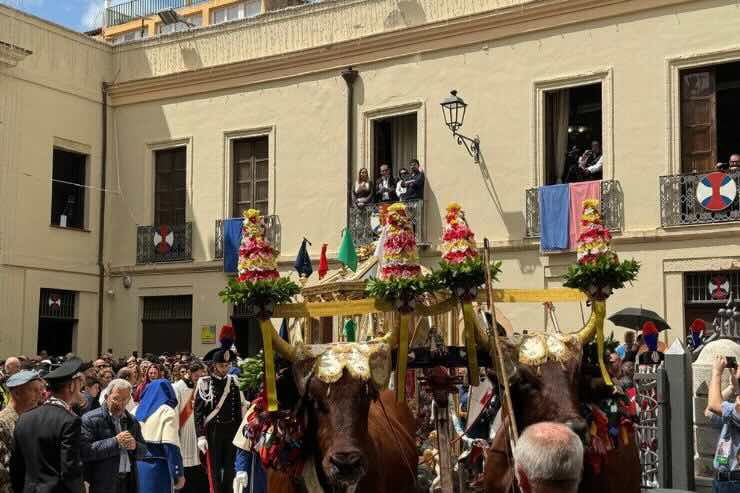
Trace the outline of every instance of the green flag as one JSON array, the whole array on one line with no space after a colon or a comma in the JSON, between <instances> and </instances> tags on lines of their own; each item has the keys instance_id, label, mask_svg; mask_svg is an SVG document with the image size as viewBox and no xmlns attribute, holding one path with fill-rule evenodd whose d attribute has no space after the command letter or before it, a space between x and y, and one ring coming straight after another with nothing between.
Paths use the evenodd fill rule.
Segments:
<instances>
[{"instance_id":1,"label":"green flag","mask_svg":"<svg viewBox=\"0 0 740 493\"><path fill-rule=\"evenodd\" d=\"M351 233L349 229L345 229L337 257L343 264L354 272L357 268L357 255L355 250Z\"/></svg>"}]
</instances>

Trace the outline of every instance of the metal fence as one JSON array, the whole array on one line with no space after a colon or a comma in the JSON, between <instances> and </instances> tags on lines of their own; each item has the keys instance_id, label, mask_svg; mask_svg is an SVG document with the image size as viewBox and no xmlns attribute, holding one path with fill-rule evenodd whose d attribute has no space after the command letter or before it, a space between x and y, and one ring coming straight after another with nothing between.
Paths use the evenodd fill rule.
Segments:
<instances>
[{"instance_id":1,"label":"metal fence","mask_svg":"<svg viewBox=\"0 0 740 493\"><path fill-rule=\"evenodd\" d=\"M281 225L279 215L268 215L263 217L265 228L265 235L267 240L272 246L274 250L278 253L281 251ZM215 223L215 248L214 259L223 259L224 255L224 219L218 219Z\"/></svg>"},{"instance_id":2,"label":"metal fence","mask_svg":"<svg viewBox=\"0 0 740 493\"><path fill-rule=\"evenodd\" d=\"M602 223L611 231L621 231L623 227L624 209L623 193L619 181L615 180L601 180L601 199L600 203L602 218ZM525 190L526 207L526 237L536 238L540 236L540 220L538 194L538 188L533 188Z\"/></svg>"},{"instance_id":3,"label":"metal fence","mask_svg":"<svg viewBox=\"0 0 740 493\"><path fill-rule=\"evenodd\" d=\"M143 264L178 261L187 261L192 260L192 222L179 225L141 226L137 227L137 264Z\"/></svg>"},{"instance_id":4,"label":"metal fence","mask_svg":"<svg viewBox=\"0 0 740 493\"><path fill-rule=\"evenodd\" d=\"M134 0L112 6L107 8L105 14L105 26L113 26L123 24L132 20L152 15L164 10L174 9L203 3L209 0Z\"/></svg>"},{"instance_id":5,"label":"metal fence","mask_svg":"<svg viewBox=\"0 0 740 493\"><path fill-rule=\"evenodd\" d=\"M350 207L350 228L355 246L361 246L368 245L379 238L381 231L381 222L382 208L391 204L389 202L384 204L370 204L363 206L359 206L353 203ZM417 245L423 245L428 244L425 232L424 200L410 200L402 202L406 205L408 216L409 214L415 233Z\"/></svg>"},{"instance_id":6,"label":"metal fence","mask_svg":"<svg viewBox=\"0 0 740 493\"><path fill-rule=\"evenodd\" d=\"M637 426L637 436L641 468L641 488L657 488L668 485L666 474L669 466L668 430L666 403L668 399L667 392L666 372L663 366L641 366L634 375L639 422Z\"/></svg>"},{"instance_id":7,"label":"metal fence","mask_svg":"<svg viewBox=\"0 0 740 493\"><path fill-rule=\"evenodd\" d=\"M736 221L740 220L740 202L736 195L730 207L722 211L714 212L705 209L697 199L696 194L697 185L707 174L690 173L675 175L661 176L659 183L660 188L661 222L663 227L697 224L716 223ZM727 173L737 184L740 180L740 171L732 171Z\"/></svg>"}]
</instances>

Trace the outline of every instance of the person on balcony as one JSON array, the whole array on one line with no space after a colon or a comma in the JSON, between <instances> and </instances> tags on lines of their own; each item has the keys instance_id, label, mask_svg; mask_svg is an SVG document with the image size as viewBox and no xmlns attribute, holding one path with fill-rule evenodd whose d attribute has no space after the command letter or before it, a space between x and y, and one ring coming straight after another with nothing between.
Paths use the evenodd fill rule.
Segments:
<instances>
[{"instance_id":1,"label":"person on balcony","mask_svg":"<svg viewBox=\"0 0 740 493\"><path fill-rule=\"evenodd\" d=\"M386 164L381 164L380 168L381 176L376 185L376 202L393 202L398 200L398 197L396 193L396 179L392 176L390 167Z\"/></svg>"},{"instance_id":2,"label":"person on balcony","mask_svg":"<svg viewBox=\"0 0 740 493\"><path fill-rule=\"evenodd\" d=\"M740 170L740 154L734 152L729 158L729 162L727 163L718 162L716 165L716 170L726 172L731 171L736 171Z\"/></svg>"},{"instance_id":3,"label":"person on balcony","mask_svg":"<svg viewBox=\"0 0 740 493\"><path fill-rule=\"evenodd\" d=\"M361 168L358 174L358 178L353 189L355 204L360 207L363 207L371 203L373 198L373 186L372 182L369 178L368 170L365 168Z\"/></svg>"},{"instance_id":4,"label":"person on balcony","mask_svg":"<svg viewBox=\"0 0 740 493\"><path fill-rule=\"evenodd\" d=\"M405 185L405 181L409 179L409 174L406 168L401 168L399 172L399 179L396 185L396 193L400 201L405 201L406 197L407 189Z\"/></svg>"},{"instance_id":5,"label":"person on balcony","mask_svg":"<svg viewBox=\"0 0 740 493\"><path fill-rule=\"evenodd\" d=\"M588 180L602 180L603 160L603 156L599 140L591 142L591 149L585 151L579 160L579 165L582 171L586 176Z\"/></svg>"},{"instance_id":6,"label":"person on balcony","mask_svg":"<svg viewBox=\"0 0 740 493\"><path fill-rule=\"evenodd\" d=\"M410 169L410 178L404 182L407 190L405 196L405 200L409 201L412 200L422 200L424 193L425 175L421 170L419 161L416 159L411 159L409 163Z\"/></svg>"}]
</instances>

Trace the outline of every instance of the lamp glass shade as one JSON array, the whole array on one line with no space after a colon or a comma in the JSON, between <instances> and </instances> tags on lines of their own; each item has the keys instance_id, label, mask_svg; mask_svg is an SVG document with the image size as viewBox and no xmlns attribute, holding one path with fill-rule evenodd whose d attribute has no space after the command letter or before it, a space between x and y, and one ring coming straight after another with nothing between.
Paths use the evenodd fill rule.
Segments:
<instances>
[{"instance_id":1,"label":"lamp glass shade","mask_svg":"<svg viewBox=\"0 0 740 493\"><path fill-rule=\"evenodd\" d=\"M453 90L450 94L441 104L446 125L454 132L458 130L463 125L467 104L457 95L457 91Z\"/></svg>"}]
</instances>

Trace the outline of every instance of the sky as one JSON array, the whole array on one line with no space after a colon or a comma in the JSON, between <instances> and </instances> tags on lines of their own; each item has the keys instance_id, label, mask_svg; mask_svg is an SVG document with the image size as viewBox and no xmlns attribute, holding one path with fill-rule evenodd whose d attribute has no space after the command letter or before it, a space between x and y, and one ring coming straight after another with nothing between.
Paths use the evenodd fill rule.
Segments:
<instances>
[{"instance_id":1,"label":"sky","mask_svg":"<svg viewBox=\"0 0 740 493\"><path fill-rule=\"evenodd\" d=\"M0 4L4 4L56 23L77 31L89 31L102 25L103 0L0 0ZM111 2L115 4L121 3L126 0L120 0Z\"/></svg>"}]
</instances>

